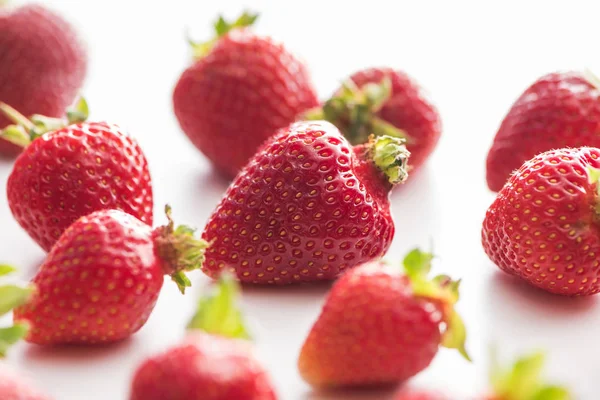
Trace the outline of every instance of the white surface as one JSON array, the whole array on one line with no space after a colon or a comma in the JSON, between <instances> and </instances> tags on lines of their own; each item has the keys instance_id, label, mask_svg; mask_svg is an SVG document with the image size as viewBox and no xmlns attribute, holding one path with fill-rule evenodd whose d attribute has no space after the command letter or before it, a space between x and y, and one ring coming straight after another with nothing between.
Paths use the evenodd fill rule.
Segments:
<instances>
[{"instance_id":1,"label":"white surface","mask_svg":"<svg viewBox=\"0 0 600 400\"><path fill-rule=\"evenodd\" d=\"M358 68L385 64L406 70L426 86L441 112L444 128L442 140L426 168L392 196L397 233L387 259L399 260L406 250L416 245L427 246L432 238L438 258L437 269L464 278L460 305L469 333L468 347L476 363L469 365L453 352L441 349L432 366L412 381L414 385L446 388L462 399L485 388L488 344L496 342L505 360L530 349L543 348L549 351L548 375L570 385L581 400L597 400L596 382L600 357L596 339L600 331L600 306L595 299L571 300L549 296L505 279L487 259L480 246L480 224L493 196L485 186L484 158L496 129L512 101L539 75L557 69L598 66L598 8L573 2L555 7L546 2L501 1L490 7L486 2L445 1L369 2L315 1L289 2L272 0L251 2L252 9L262 11L258 32L271 33L308 60L321 96L326 97L344 77ZM171 108L171 91L178 77L188 63L190 56L183 33L188 26L196 38L207 37L210 23L220 10L232 17L249 2L173 0L168 2L51 0L46 2L75 21L90 46L92 64L85 91L94 119L105 119L124 126L139 140L149 160L155 188L155 216L159 224L164 202L171 202L176 220L201 227L228 185L212 173L206 160L189 144L176 123ZM166 282L157 307L145 328L126 342L105 349L43 349L20 343L11 353L6 362L32 375L38 386L59 400L126 400L131 373L141 359L178 341L194 306L197 293L206 282L201 273L193 273L194 289L183 299L173 284ZM258 326L258 351L272 375L283 400L389 399L391 393L316 394L300 380L295 364L300 345L318 313L328 287L322 286L245 290L245 309ZM45 256L11 218L4 195L0 197L0 260L18 265L30 276ZM0 163L0 181L3 185L10 171L10 163Z\"/></svg>"}]
</instances>

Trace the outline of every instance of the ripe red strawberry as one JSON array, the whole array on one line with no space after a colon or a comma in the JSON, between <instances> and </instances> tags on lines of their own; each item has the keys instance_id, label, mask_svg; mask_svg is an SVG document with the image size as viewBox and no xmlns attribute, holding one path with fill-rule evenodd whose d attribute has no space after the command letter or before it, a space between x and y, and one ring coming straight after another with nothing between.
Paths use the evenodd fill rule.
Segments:
<instances>
[{"instance_id":1,"label":"ripe red strawberry","mask_svg":"<svg viewBox=\"0 0 600 400\"><path fill-rule=\"evenodd\" d=\"M440 345L451 348L456 348L468 359L465 349L465 332L463 322L453 308L458 298L458 284L445 275L428 280L432 256L415 249L404 260L405 275L388 268L379 261L367 264L345 274L335 283L326 300L321 314L311 330L302 348L299 359L299 371L305 381L316 387L348 387L392 384L405 381L427 367L435 356Z\"/></svg>"},{"instance_id":2,"label":"ripe red strawberry","mask_svg":"<svg viewBox=\"0 0 600 400\"><path fill-rule=\"evenodd\" d=\"M14 319L18 322L27 322L32 327L25 340L38 344L89 344L114 342L129 337L143 326L152 311L162 286L164 275L170 275L182 291L191 284L182 271L198 268L203 259L203 250L207 243L193 237L193 232L184 226L175 229L167 207L168 225L154 229L132 216L118 210L101 210L79 219L66 230L47 257L32 281L37 288L36 295L28 302L14 311Z\"/></svg>"},{"instance_id":3,"label":"ripe red strawberry","mask_svg":"<svg viewBox=\"0 0 600 400\"><path fill-rule=\"evenodd\" d=\"M487 158L487 184L491 190L498 191L503 187L509 176L525 162L541 152L559 148L587 146L600 147L600 90L595 86L593 77L577 72L565 72L548 74L540 78L521 95L513 105L499 128Z\"/></svg>"},{"instance_id":4,"label":"ripe red strawberry","mask_svg":"<svg viewBox=\"0 0 600 400\"><path fill-rule=\"evenodd\" d=\"M0 135L26 147L15 163L7 184L8 203L15 219L44 250L49 251L65 229L80 217L100 209L119 209L151 225L153 221L153 203L152 186L146 158L137 143L116 125L105 122L83 122L65 126L63 121L34 117L35 125L9 107L0 103L0 107L22 125L7 127ZM88 107L82 102L82 113L70 113L71 119L84 119ZM40 131L52 130L40 137ZM36 139L29 140L30 135Z\"/></svg>"},{"instance_id":5,"label":"ripe red strawberry","mask_svg":"<svg viewBox=\"0 0 600 400\"><path fill-rule=\"evenodd\" d=\"M370 260L377 259L386 253L394 234L394 227L387 195L393 185L405 181L408 153L398 138L381 137L361 146L352 147L332 124L321 122L300 122L283 129L263 146L230 186L223 199L209 219L202 237L211 243L203 271L211 277L217 277L223 269L234 270L241 281L254 283L287 284L296 282L334 279L343 271Z\"/></svg>"},{"instance_id":6,"label":"ripe red strawberry","mask_svg":"<svg viewBox=\"0 0 600 400\"><path fill-rule=\"evenodd\" d=\"M534 286L553 293L565 295L590 295L600 292L600 263L597 256L600 252L600 234L596 228L599 214L598 173L595 169L600 168L600 150L585 147L576 149L562 149L545 152L526 162L509 180L488 210L483 224L482 235L483 246L490 259L506 272L521 278Z\"/></svg>"},{"instance_id":7,"label":"ripe red strawberry","mask_svg":"<svg viewBox=\"0 0 600 400\"><path fill-rule=\"evenodd\" d=\"M64 112L65 108L73 102L85 78L87 67L87 57L86 52L73 27L60 16L40 5L25 5L17 8L0 5L0 101L11 105L24 115L41 114L59 118ZM9 156L17 154L23 149L0 138L0 155ZM10 124L10 120L0 114L0 129Z\"/></svg>"},{"instance_id":8,"label":"ripe red strawberry","mask_svg":"<svg viewBox=\"0 0 600 400\"><path fill-rule=\"evenodd\" d=\"M51 398L42 394L35 389L29 381L18 376L17 374L5 367L0 366L0 399L5 400L51 400Z\"/></svg>"},{"instance_id":9,"label":"ripe red strawberry","mask_svg":"<svg viewBox=\"0 0 600 400\"><path fill-rule=\"evenodd\" d=\"M352 144L357 145L367 141L370 134L400 137L407 139L406 145L411 154L411 166L414 170L422 165L436 146L441 133L441 121L437 110L425 96L422 89L413 79L403 72L389 68L371 68L353 73L333 97L324 103L322 108L313 109L305 115L310 119L325 119L335 124Z\"/></svg>"},{"instance_id":10,"label":"ripe red strawberry","mask_svg":"<svg viewBox=\"0 0 600 400\"><path fill-rule=\"evenodd\" d=\"M234 280L226 278L221 278L215 294L201 300L198 311L189 325L190 333L182 343L144 361L135 372L131 388L129 400L276 400L276 395L267 373L254 357L250 344L243 340L247 335L240 312L234 304L239 290Z\"/></svg>"},{"instance_id":11,"label":"ripe red strawberry","mask_svg":"<svg viewBox=\"0 0 600 400\"><path fill-rule=\"evenodd\" d=\"M295 120L298 114L319 104L306 66L283 46L269 38L256 35L248 28L258 16L245 13L231 25L220 18L215 25L217 38L205 44L195 44L195 61L180 77L173 94L174 111L182 129L191 141L214 165L224 176L233 177L242 168L266 139Z\"/></svg>"}]
</instances>

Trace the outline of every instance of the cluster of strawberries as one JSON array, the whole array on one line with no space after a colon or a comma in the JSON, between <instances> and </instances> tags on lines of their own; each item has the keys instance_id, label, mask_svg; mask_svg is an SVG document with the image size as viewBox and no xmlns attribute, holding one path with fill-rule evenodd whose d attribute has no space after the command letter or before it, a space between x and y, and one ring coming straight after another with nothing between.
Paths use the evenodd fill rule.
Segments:
<instances>
[{"instance_id":1,"label":"cluster of strawberries","mask_svg":"<svg viewBox=\"0 0 600 400\"><path fill-rule=\"evenodd\" d=\"M166 206L167 224L154 228L152 183L145 155L134 139L110 122L87 122L87 104L81 99L63 116L65 108L73 102L87 72L86 53L72 29L60 17L37 5L0 11L0 129L0 153L18 155L7 184L8 203L15 219L48 254L29 286L7 285L0 287L0 315L13 310L14 325L0 330L0 353L21 338L39 345L73 344L90 345L115 342L131 336L145 324L155 305L166 274L184 291L192 284L184 272L199 269L218 282L214 292L201 299L185 342L143 362L133 378L130 400L268 400L277 398L269 377L252 353L242 315L236 305L238 283L277 285L337 279L300 353L298 367L303 378L312 386L326 388L382 385L404 382L427 367L441 346L456 349L467 359L464 324L454 309L460 284L444 274L429 278L433 255L415 249L407 255L400 269L381 262L394 236L388 193L422 165L437 144L441 130L439 115L415 82L404 73L387 68L367 69L350 76L328 101L319 103L306 66L280 44L249 29L257 16L245 13L231 24L221 18L215 24L216 37L209 42L193 44L195 62L181 75L173 94L174 111L183 131L220 173L234 180L198 238L190 227L173 225L170 207ZM550 292L567 295L588 295L600 292L597 221L600 215L600 149L576 147L595 144L600 125L600 93L593 79L574 72L544 76L522 95L502 124L488 158L488 185L499 193L483 224L483 246L498 267ZM570 399L567 390L538 383L541 355L521 359L512 370L495 374L492 399ZM46 399L7 374L0 382L1 399ZM398 399L444 399L446 394L399 392ZM0 276L14 271L10 266L0 266ZM47 46L31 46L43 37Z\"/></svg>"}]
</instances>

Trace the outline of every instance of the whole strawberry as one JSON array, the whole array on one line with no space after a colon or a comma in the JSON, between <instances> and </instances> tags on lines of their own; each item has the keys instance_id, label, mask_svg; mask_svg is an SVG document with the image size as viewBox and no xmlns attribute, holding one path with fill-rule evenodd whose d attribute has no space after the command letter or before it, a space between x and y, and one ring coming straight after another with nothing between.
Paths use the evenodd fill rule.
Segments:
<instances>
[{"instance_id":1,"label":"whole strawberry","mask_svg":"<svg viewBox=\"0 0 600 400\"><path fill-rule=\"evenodd\" d=\"M231 25L220 18L215 25L217 38L207 43L194 45L195 61L181 76L174 90L173 99L175 114L183 130L191 141L212 163L224 176L233 177L242 168L266 139L295 120L298 114L317 105L318 100L306 67L282 45L269 38L256 35L248 28L258 16L245 13Z\"/></svg>"},{"instance_id":2,"label":"whole strawberry","mask_svg":"<svg viewBox=\"0 0 600 400\"><path fill-rule=\"evenodd\" d=\"M488 210L483 224L482 239L484 249L491 260L507 273L521 278L532 285L552 293L567 295L590 295L600 292L600 263L597 256L600 252L600 234L597 228L599 207L598 181L600 164L600 149L583 147L575 149L562 149L545 152L524 163L511 177Z\"/></svg>"},{"instance_id":3,"label":"whole strawberry","mask_svg":"<svg viewBox=\"0 0 600 400\"><path fill-rule=\"evenodd\" d=\"M90 344L116 342L130 336L143 326L153 309L162 287L164 275L170 275L182 292L190 283L183 271L198 268L203 259L203 253L206 243L193 237L193 232L184 225L175 229L167 207L168 225L154 229L134 217L119 210L101 210L79 219L66 230L47 257L32 281L37 288L36 294L24 305L14 311L14 321L28 323L31 328L25 340L41 345L63 344Z\"/></svg>"},{"instance_id":4,"label":"whole strawberry","mask_svg":"<svg viewBox=\"0 0 600 400\"><path fill-rule=\"evenodd\" d=\"M131 388L129 400L276 400L276 395L267 373L254 356L250 344L242 340L248 337L240 312L236 307L235 303L239 289L233 279L222 277L217 285L215 293L201 300L198 311L188 326L190 333L182 343L144 361L135 372Z\"/></svg>"},{"instance_id":5,"label":"whole strawberry","mask_svg":"<svg viewBox=\"0 0 600 400\"><path fill-rule=\"evenodd\" d=\"M85 120L87 109L85 102L80 102L78 111L70 111L70 122L37 116L30 121L5 104L0 104L0 108L20 124L9 126L0 132L0 136L26 147L15 163L7 183L8 203L15 219L45 251L49 251L67 227L80 217L100 209L119 209L151 225L153 221L153 202L152 185L147 161L139 145L118 126L107 122L74 122Z\"/></svg>"},{"instance_id":6,"label":"whole strawberry","mask_svg":"<svg viewBox=\"0 0 600 400\"><path fill-rule=\"evenodd\" d=\"M60 117L64 112L65 108L73 102L85 78L87 67L87 57L86 52L73 27L60 16L40 5L25 5L21 7L2 6L0 2L0 101L11 105L21 113L25 115L41 114L53 117ZM0 138L0 156L13 156L19 153L22 148ZM0 114L0 129L10 124L10 120Z\"/></svg>"},{"instance_id":7,"label":"whole strawberry","mask_svg":"<svg viewBox=\"0 0 600 400\"><path fill-rule=\"evenodd\" d=\"M367 261L377 259L386 253L395 232L387 195L394 184L403 182L406 178L406 162L409 154L398 138L382 137L353 148L332 124L322 121L295 123L282 130L265 144L232 183L218 206L210 217L203 233L203 238L212 244L207 252L203 271L214 279L223 269L234 270L241 281L262 284L287 284L297 282L334 279L344 271Z\"/></svg>"},{"instance_id":8,"label":"whole strawberry","mask_svg":"<svg viewBox=\"0 0 600 400\"><path fill-rule=\"evenodd\" d=\"M371 68L353 73L332 98L325 102L322 107L311 110L304 115L309 119L326 120L335 124L349 141L355 145L367 142L370 134L387 135L406 139L406 145L411 154L411 169L417 169L422 165L434 149L439 139L441 132L440 117L437 110L429 101L418 84L404 72L387 68Z\"/></svg>"},{"instance_id":9,"label":"whole strawberry","mask_svg":"<svg viewBox=\"0 0 600 400\"><path fill-rule=\"evenodd\" d=\"M5 400L51 400L51 398L42 394L32 386L32 384L26 379L19 376L14 372L5 367L0 366L0 399Z\"/></svg>"},{"instance_id":10,"label":"whole strawberry","mask_svg":"<svg viewBox=\"0 0 600 400\"><path fill-rule=\"evenodd\" d=\"M538 80L523 93L512 106L502 123L497 133L487 157L487 184L492 191L499 191L513 172L529 159L542 152L558 148L588 146L600 147L600 92L594 77L578 72L564 72L545 75Z\"/></svg>"},{"instance_id":11,"label":"whole strawberry","mask_svg":"<svg viewBox=\"0 0 600 400\"><path fill-rule=\"evenodd\" d=\"M413 249L404 260L405 274L389 269L379 261L367 264L345 274L336 282L326 299L321 314L311 330L302 348L298 363L300 374L306 382L314 386L326 388L382 385L393 384L405 381L426 368L435 356L440 345L451 348L456 348L468 359L465 349L465 332L463 322L453 308L458 298L458 283L443 275L428 281L432 255Z\"/></svg>"}]
</instances>

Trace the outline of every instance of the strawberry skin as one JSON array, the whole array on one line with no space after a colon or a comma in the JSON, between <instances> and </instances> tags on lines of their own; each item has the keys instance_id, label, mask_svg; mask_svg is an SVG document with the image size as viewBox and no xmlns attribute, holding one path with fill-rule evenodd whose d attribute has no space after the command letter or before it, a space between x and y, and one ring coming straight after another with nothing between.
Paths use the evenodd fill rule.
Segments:
<instances>
[{"instance_id":1,"label":"strawberry skin","mask_svg":"<svg viewBox=\"0 0 600 400\"><path fill-rule=\"evenodd\" d=\"M318 280L331 280L347 269L382 256L388 249L394 234L394 226L387 197L392 185L369 158L365 146L352 147L331 123L321 122L298 122L282 130L265 144L231 184L223 199L209 219L203 234L205 240L212 243L206 255L203 271L214 279L223 269L234 270L241 281L264 284L285 284ZM408 154L402 145L396 167L404 168Z\"/></svg>"},{"instance_id":2,"label":"strawberry skin","mask_svg":"<svg viewBox=\"0 0 600 400\"><path fill-rule=\"evenodd\" d=\"M138 144L117 126L103 122L72 125L43 135L29 144L16 161L7 183L8 202L14 218L45 251L49 251L65 229L80 217L102 209L119 209L151 225L153 221L153 200L151 180L146 159Z\"/></svg>"},{"instance_id":3,"label":"strawberry skin","mask_svg":"<svg viewBox=\"0 0 600 400\"><path fill-rule=\"evenodd\" d=\"M174 233L172 223L165 227L152 228L134 217L119 210L101 210L79 219L66 230L49 254L31 282L38 290L26 304L15 309L13 318L17 322L28 322L31 328L25 340L41 345L63 344L90 344L114 342L129 337L144 325L155 305L166 273L177 278L181 270L188 268L177 260L191 260L188 256L179 252L178 240L190 249L198 245L194 242L181 242L189 239L187 235Z\"/></svg>"},{"instance_id":4,"label":"strawberry skin","mask_svg":"<svg viewBox=\"0 0 600 400\"><path fill-rule=\"evenodd\" d=\"M62 116L66 107L72 103L84 81L87 69L87 54L73 27L58 15L39 5L25 5L21 7L0 6L0 101L11 105L24 115L41 114L53 117ZM0 138L0 156L14 156L23 149ZM9 120L0 114L0 130L10 124Z\"/></svg>"},{"instance_id":5,"label":"strawberry skin","mask_svg":"<svg viewBox=\"0 0 600 400\"><path fill-rule=\"evenodd\" d=\"M145 361L135 373L131 390L130 400L277 400L269 378L266 372L255 359L247 343L204 333L189 335L185 342Z\"/></svg>"},{"instance_id":6,"label":"strawberry skin","mask_svg":"<svg viewBox=\"0 0 600 400\"><path fill-rule=\"evenodd\" d=\"M598 183L595 169L600 168L600 149L583 147L575 149L562 149L545 152L524 163L511 177L488 210L482 227L482 241L484 249L491 260L504 272L519 277L532 285L552 293L567 295L590 295L600 292L600 264L597 256L600 252L600 237L598 231Z\"/></svg>"},{"instance_id":7,"label":"strawberry skin","mask_svg":"<svg viewBox=\"0 0 600 400\"><path fill-rule=\"evenodd\" d=\"M209 53L198 60L183 73L175 88L173 96L174 111L182 129L194 145L211 161L218 171L229 177L234 177L254 154L260 145L277 131L295 120L299 113L318 104L317 96L305 65L280 44L267 37L257 36L248 29L234 29L219 39Z\"/></svg>"},{"instance_id":8,"label":"strawberry skin","mask_svg":"<svg viewBox=\"0 0 600 400\"><path fill-rule=\"evenodd\" d=\"M487 184L490 189L497 192L501 190L511 174L525 162L541 152L559 148L587 146L600 147L600 90L581 72L560 72L546 75L540 78L521 95L513 105L501 124L487 157Z\"/></svg>"},{"instance_id":9,"label":"strawberry skin","mask_svg":"<svg viewBox=\"0 0 600 400\"><path fill-rule=\"evenodd\" d=\"M5 400L51 400L51 398L42 394L32 387L29 382L20 378L13 372L4 367L0 367L0 399Z\"/></svg>"}]
</instances>

